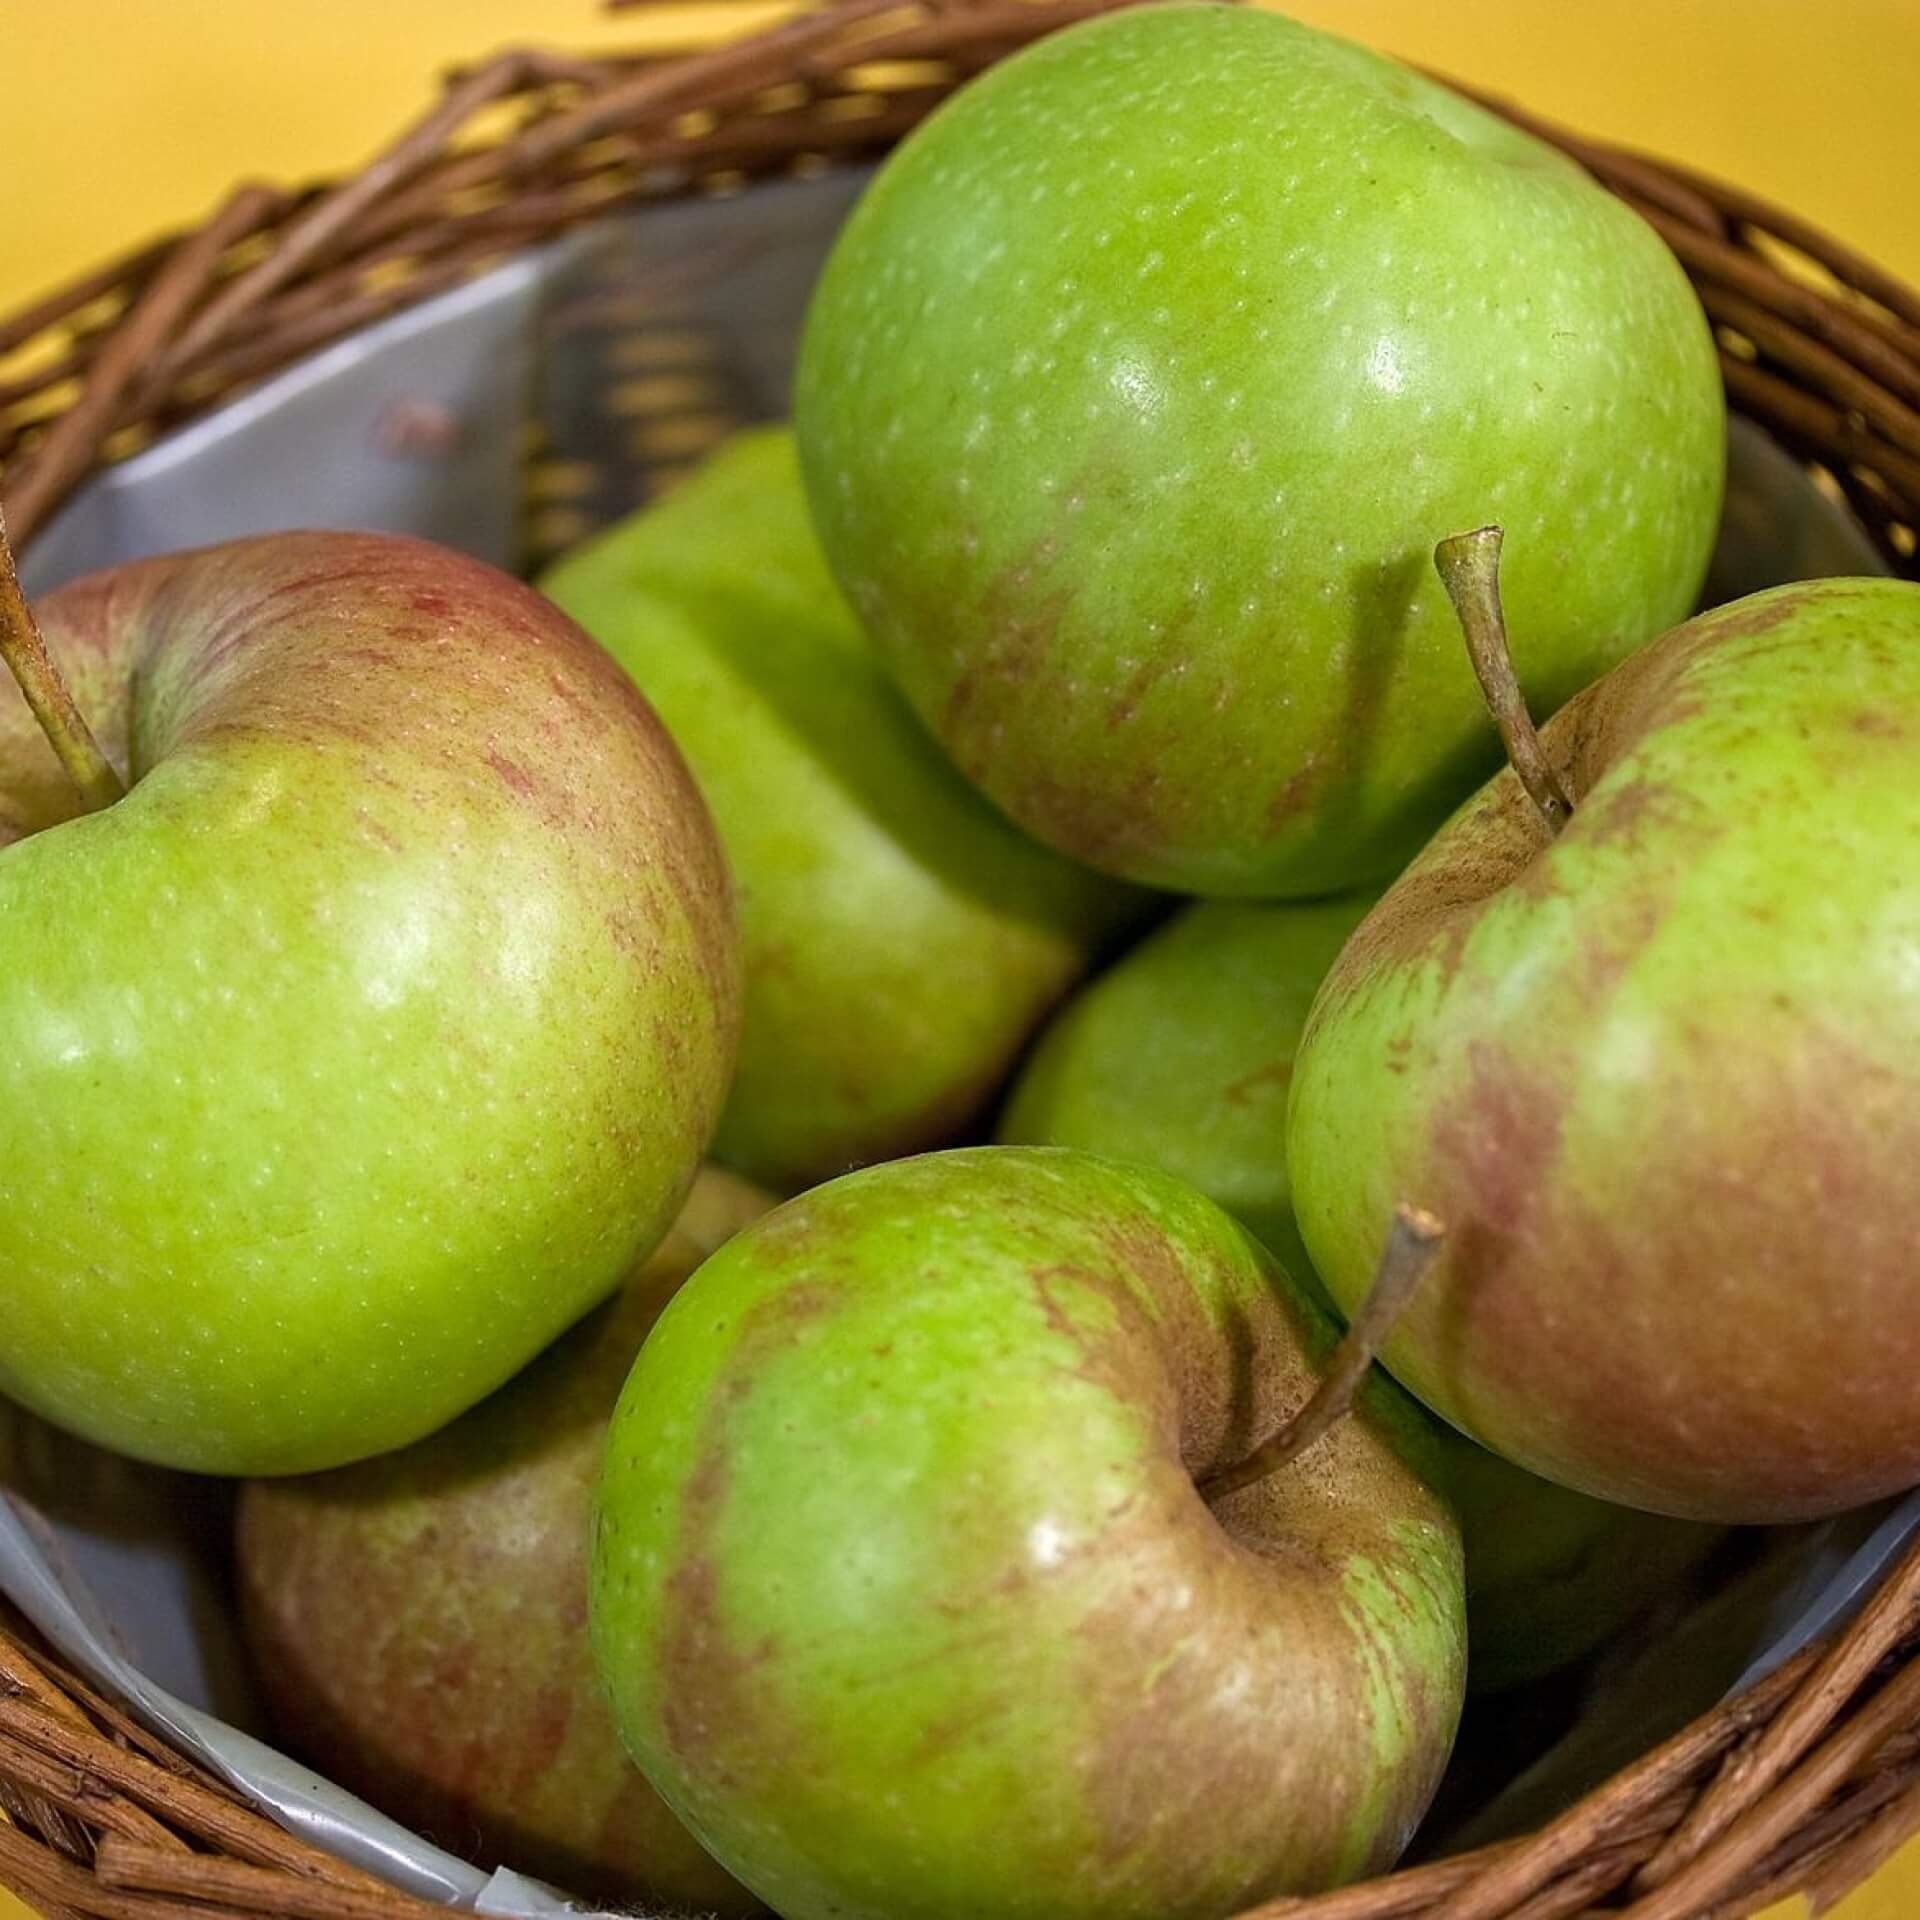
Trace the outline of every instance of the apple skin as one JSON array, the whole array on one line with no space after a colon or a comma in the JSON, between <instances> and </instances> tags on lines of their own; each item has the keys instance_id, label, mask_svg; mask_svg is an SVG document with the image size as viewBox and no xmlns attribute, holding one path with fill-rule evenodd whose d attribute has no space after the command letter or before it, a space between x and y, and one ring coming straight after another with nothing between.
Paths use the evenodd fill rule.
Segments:
<instances>
[{"instance_id":1,"label":"apple skin","mask_svg":"<svg viewBox=\"0 0 1920 1920\"><path fill-rule=\"evenodd\" d=\"M475 1403L616 1285L671 1224L718 1113L731 1055L738 993L728 883L709 819L670 740L620 673L565 616L491 567L392 535L282 534L134 564L62 588L39 607L48 645L133 787L119 804L75 820L23 701L0 700L0 1264L0 1389L93 1441L163 1464L230 1475L313 1470L409 1442Z\"/></svg>"},{"instance_id":2,"label":"apple skin","mask_svg":"<svg viewBox=\"0 0 1920 1920\"><path fill-rule=\"evenodd\" d=\"M609 1416L646 1333L680 1282L732 1232L765 1209L770 1198L724 1170L707 1169L696 1182L680 1220L620 1292L486 1402L415 1446L319 1476L249 1482L238 1505L237 1566L242 1619L259 1681L283 1738L310 1764L410 1827L489 1866L507 1865L599 1902L657 1901L737 1915L759 1905L712 1861L653 1793L619 1744L594 1681L586 1631L586 1569L592 1491Z\"/></svg>"},{"instance_id":3,"label":"apple skin","mask_svg":"<svg viewBox=\"0 0 1920 1920\"><path fill-rule=\"evenodd\" d=\"M1315 992L1376 896L1369 893L1307 903L1204 902L1184 909L1072 997L1052 1020L1030 1054L999 1118L996 1137L1003 1142L1064 1146L1156 1166L1189 1182L1250 1227L1295 1279L1317 1292L1319 1285L1294 1221L1286 1174L1286 1114L1293 1059Z\"/></svg>"},{"instance_id":4,"label":"apple skin","mask_svg":"<svg viewBox=\"0 0 1920 1920\"><path fill-rule=\"evenodd\" d=\"M995 1147L922 1156L843 1177L766 1215L706 1263L654 1328L616 1412L596 1510L590 1616L597 1662L624 1739L663 1797L731 1870L790 1920L1076 1920L1219 1915L1280 1890L1316 1888L1385 1866L1404 1844L1436 1785L1460 1709L1464 1647L1458 1532L1417 1469L1431 1438L1408 1401L1377 1374L1354 1416L1290 1470L1208 1508L1194 1485L1306 1400L1335 1333L1251 1237L1203 1197L1165 1175L1060 1150Z\"/></svg>"},{"instance_id":5,"label":"apple skin","mask_svg":"<svg viewBox=\"0 0 1920 1920\"><path fill-rule=\"evenodd\" d=\"M1470 1694L1485 1695L1527 1686L1580 1660L1615 1639L1662 1597L1674 1594L1728 1536L1721 1526L1654 1514L1585 1495L1527 1472L1460 1434L1444 1431L1439 1483L1458 1514L1465 1548Z\"/></svg>"},{"instance_id":6,"label":"apple skin","mask_svg":"<svg viewBox=\"0 0 1920 1920\"><path fill-rule=\"evenodd\" d=\"M1154 1165L1191 1183L1250 1227L1317 1301L1325 1297L1295 1223L1286 1169L1286 1100L1301 1036L1315 992L1374 900L1364 894L1311 903L1206 902L1186 909L1077 994L1050 1024L1017 1081L997 1128L1001 1141L1061 1146ZM1440 1482L1459 1518L1465 1550L1470 1691L1487 1692L1534 1680L1597 1648L1702 1559L1722 1536L1719 1528L1622 1509L1528 1474L1449 1429L1441 1429Z\"/></svg>"},{"instance_id":7,"label":"apple skin","mask_svg":"<svg viewBox=\"0 0 1920 1920\"><path fill-rule=\"evenodd\" d=\"M1320 993L1296 1065L1289 1125L1290 1172L1302 1236L1335 1299L1355 1302L1378 1247L1368 1209L1401 1198L1433 1209L1451 1229L1447 1245L1385 1350L1386 1363L1433 1408L1511 1460L1590 1493L1662 1512L1731 1521L1782 1521L1830 1514L1920 1482L1920 922L1920 585L1860 580L1782 587L1704 615L1669 634L1559 714L1542 735L1575 809L1553 842L1507 771L1466 804L1357 931Z\"/></svg>"},{"instance_id":8,"label":"apple skin","mask_svg":"<svg viewBox=\"0 0 1920 1920\"><path fill-rule=\"evenodd\" d=\"M1040 847L1008 824L955 774L880 669L828 571L809 522L791 431L779 427L740 435L676 492L567 556L540 583L624 665L673 733L711 807L735 877L745 985L738 1067L713 1156L780 1190L793 1190L858 1164L949 1143L987 1108L1030 1035L1118 928L1141 915L1145 897Z\"/></svg>"},{"instance_id":9,"label":"apple skin","mask_svg":"<svg viewBox=\"0 0 1920 1920\"><path fill-rule=\"evenodd\" d=\"M1479 695L1428 560L1437 538L1497 517L1508 524L1508 595L1524 684L1550 710L1691 608L1710 555L1724 480L1724 401L1709 330L1683 274L1652 230L1569 161L1442 88L1375 54L1255 8L1137 8L1052 35L969 84L894 152L850 218L813 297L794 406L810 493L829 560L901 686L962 769L1036 838L1126 877L1205 895L1300 896L1384 881L1495 764Z\"/></svg>"}]
</instances>

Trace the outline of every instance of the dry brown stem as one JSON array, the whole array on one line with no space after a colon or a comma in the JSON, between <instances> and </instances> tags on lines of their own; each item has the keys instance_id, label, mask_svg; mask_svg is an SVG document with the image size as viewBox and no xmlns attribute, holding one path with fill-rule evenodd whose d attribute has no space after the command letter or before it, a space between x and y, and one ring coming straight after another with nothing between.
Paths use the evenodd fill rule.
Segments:
<instances>
[{"instance_id":1,"label":"dry brown stem","mask_svg":"<svg viewBox=\"0 0 1920 1920\"><path fill-rule=\"evenodd\" d=\"M1503 534L1501 527L1490 525L1442 539L1435 548L1433 562L1458 618L1472 666L1512 767L1550 838L1558 834L1572 814L1571 804L1534 725L1512 661L1498 581Z\"/></svg>"},{"instance_id":2,"label":"dry brown stem","mask_svg":"<svg viewBox=\"0 0 1920 1920\"><path fill-rule=\"evenodd\" d=\"M1305 1404L1244 1460L1209 1478L1200 1489L1210 1501L1227 1496L1277 1472L1311 1448L1340 1422L1350 1410L1379 1349L1393 1329L1440 1248L1444 1230L1433 1214L1404 1204L1397 1208L1369 1292L1338 1344L1322 1380Z\"/></svg>"},{"instance_id":3,"label":"dry brown stem","mask_svg":"<svg viewBox=\"0 0 1920 1920\"><path fill-rule=\"evenodd\" d=\"M21 591L4 516L0 513L0 659L10 671L47 740L73 784L86 811L100 810L123 797L125 789L119 775L102 751L51 656L32 610Z\"/></svg>"}]
</instances>

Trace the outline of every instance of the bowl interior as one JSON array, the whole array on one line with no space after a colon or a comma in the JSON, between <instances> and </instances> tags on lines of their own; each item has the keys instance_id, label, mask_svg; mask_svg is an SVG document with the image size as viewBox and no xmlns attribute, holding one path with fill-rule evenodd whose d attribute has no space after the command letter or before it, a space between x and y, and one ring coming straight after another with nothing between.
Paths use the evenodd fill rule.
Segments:
<instances>
[{"instance_id":1,"label":"bowl interior","mask_svg":"<svg viewBox=\"0 0 1920 1920\"><path fill-rule=\"evenodd\" d=\"M24 570L29 592L140 555L287 527L377 527L431 537L522 573L667 487L732 430L784 414L796 340L814 275L867 173L854 169L761 185L736 196L666 202L586 229L321 352L87 485L34 545ZM80 1633L86 1644L120 1654L179 1701L244 1727L258 1723L226 1605L226 1488L115 1461L0 1408L0 1486L19 1529L0 1533L0 1585L34 1612L51 1587L86 1599ZM1731 431L1728 509L1706 596L1714 602L1792 579L1885 570L1860 526L1757 428L1736 420ZM1723 1635L1732 1673L1863 1579L1856 1551L1880 1521L1877 1514L1839 1528L1804 1530L1787 1578ZM361 1813L316 1781L323 1826L351 1834ZM202 1736L242 1779L260 1763L210 1722Z\"/></svg>"}]
</instances>

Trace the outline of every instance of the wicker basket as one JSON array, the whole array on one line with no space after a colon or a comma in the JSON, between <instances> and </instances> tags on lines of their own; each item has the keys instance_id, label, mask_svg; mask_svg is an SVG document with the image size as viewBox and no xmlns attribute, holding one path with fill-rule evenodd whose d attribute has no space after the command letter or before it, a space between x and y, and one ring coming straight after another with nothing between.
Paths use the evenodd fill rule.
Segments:
<instances>
[{"instance_id":1,"label":"wicker basket","mask_svg":"<svg viewBox=\"0 0 1920 1920\"><path fill-rule=\"evenodd\" d=\"M23 546L88 476L315 349L619 205L730 190L884 151L965 77L1034 37L1112 4L1100 0L844 0L692 56L583 58L517 51L450 77L439 105L352 180L293 193L243 186L200 228L115 261L0 323L0 499ZM1799 1888L1828 1905L1920 1828L1920 1548L1912 1550L1853 1623L1662 1745L1536 1833L1311 1900L1281 1900L1258 1911L1272 1920L1562 1920L1562 1916L1632 1914L1640 1920L1736 1920ZM15 1618L0 1637L0 1879L51 1920L220 1920L239 1912L312 1920L399 1920L438 1912L293 1837L99 1695ZM1489 102L1565 149L1655 224L1690 272L1715 328L1731 404L1807 463L1826 492L1848 504L1894 571L1920 578L1920 295L1796 219L1721 184L1572 136Z\"/></svg>"}]
</instances>

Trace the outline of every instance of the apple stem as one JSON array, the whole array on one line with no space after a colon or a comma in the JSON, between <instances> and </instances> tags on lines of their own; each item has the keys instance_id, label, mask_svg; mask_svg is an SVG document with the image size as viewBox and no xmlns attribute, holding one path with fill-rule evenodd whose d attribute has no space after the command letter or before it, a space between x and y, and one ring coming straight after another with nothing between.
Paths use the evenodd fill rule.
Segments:
<instances>
[{"instance_id":1,"label":"apple stem","mask_svg":"<svg viewBox=\"0 0 1920 1920\"><path fill-rule=\"evenodd\" d=\"M98 811L125 797L126 789L119 775L98 744L50 656L37 623L19 585L13 553L6 537L4 515L0 512L0 654L16 680L44 734L79 793L86 812Z\"/></svg>"},{"instance_id":2,"label":"apple stem","mask_svg":"<svg viewBox=\"0 0 1920 1920\"><path fill-rule=\"evenodd\" d=\"M1249 1456L1202 1483L1201 1492L1209 1501L1235 1492L1269 1476L1295 1460L1331 1431L1349 1413L1371 1364L1439 1251L1445 1233L1440 1221L1426 1210L1403 1204L1396 1207L1389 1235L1367 1296L1336 1349L1327 1372L1307 1402Z\"/></svg>"},{"instance_id":3,"label":"apple stem","mask_svg":"<svg viewBox=\"0 0 1920 1920\"><path fill-rule=\"evenodd\" d=\"M1435 548L1434 563L1460 622L1472 665L1514 771L1551 837L1557 836L1572 813L1572 806L1549 760L1522 693L1512 661L1498 581L1503 532L1497 524L1444 538Z\"/></svg>"}]
</instances>

